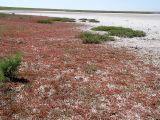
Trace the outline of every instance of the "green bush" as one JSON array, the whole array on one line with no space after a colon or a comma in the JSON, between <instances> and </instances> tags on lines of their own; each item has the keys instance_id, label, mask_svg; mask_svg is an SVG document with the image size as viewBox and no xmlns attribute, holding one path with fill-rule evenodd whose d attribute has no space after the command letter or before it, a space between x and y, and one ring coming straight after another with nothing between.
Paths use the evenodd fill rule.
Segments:
<instances>
[{"instance_id":1,"label":"green bush","mask_svg":"<svg viewBox=\"0 0 160 120\"><path fill-rule=\"evenodd\" d=\"M93 44L98 44L105 41L113 41L114 39L114 38L109 36L106 34L104 35L96 34L89 32L84 32L80 34L80 38L81 38L84 44L88 44L86 43Z\"/></svg>"},{"instance_id":2,"label":"green bush","mask_svg":"<svg viewBox=\"0 0 160 120\"><path fill-rule=\"evenodd\" d=\"M4 58L0 60L0 81L2 81L8 79L12 80L17 77L17 75L18 69L21 63L21 55L22 54L18 53L14 55L9 57Z\"/></svg>"},{"instance_id":3,"label":"green bush","mask_svg":"<svg viewBox=\"0 0 160 120\"><path fill-rule=\"evenodd\" d=\"M52 24L52 20L48 19L44 20L40 20L36 21L39 23L46 24Z\"/></svg>"},{"instance_id":4,"label":"green bush","mask_svg":"<svg viewBox=\"0 0 160 120\"><path fill-rule=\"evenodd\" d=\"M104 31L109 32L109 35L114 36L123 37L127 37L131 38L136 37L142 37L146 36L145 32L137 30L133 30L129 28L118 27L110 26L101 26L97 27L91 29L93 30L98 31Z\"/></svg>"}]
</instances>

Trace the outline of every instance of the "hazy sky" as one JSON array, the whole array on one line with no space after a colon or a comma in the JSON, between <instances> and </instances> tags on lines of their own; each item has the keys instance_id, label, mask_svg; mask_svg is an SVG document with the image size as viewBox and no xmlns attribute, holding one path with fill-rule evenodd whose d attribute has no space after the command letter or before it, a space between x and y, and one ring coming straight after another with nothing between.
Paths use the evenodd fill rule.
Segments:
<instances>
[{"instance_id":1,"label":"hazy sky","mask_svg":"<svg viewBox=\"0 0 160 120\"><path fill-rule=\"evenodd\" d=\"M160 0L0 0L0 6L6 6L23 7L27 7L44 8L62 9L82 9L99 10L126 10L149 11L160 11Z\"/></svg>"}]
</instances>

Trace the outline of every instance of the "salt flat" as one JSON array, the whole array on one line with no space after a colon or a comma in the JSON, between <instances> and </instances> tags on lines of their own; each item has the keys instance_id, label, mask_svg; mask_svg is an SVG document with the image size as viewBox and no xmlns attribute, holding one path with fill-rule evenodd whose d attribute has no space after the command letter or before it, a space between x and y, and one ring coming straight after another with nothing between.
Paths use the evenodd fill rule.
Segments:
<instances>
[{"instance_id":1,"label":"salt flat","mask_svg":"<svg viewBox=\"0 0 160 120\"><path fill-rule=\"evenodd\" d=\"M108 44L110 44L116 47L125 47L129 48L130 51L133 52L139 53L140 57L142 57L147 61L145 62L150 63L160 67L160 14L139 14L119 13L93 13L77 12L73 12L53 11L24 11L8 10L10 11L2 10L4 11L0 11L1 12L7 13L11 13L27 15L50 16L48 17L69 17L77 19L78 23L79 22L78 19L81 18L99 19L100 23L82 23L87 25L87 27L83 29L87 29L94 26L105 25L114 26L118 26L127 27L139 30L142 30L146 32L147 34L147 36L143 38L134 38L130 39L126 38L117 38L116 41L107 43Z\"/></svg>"}]
</instances>

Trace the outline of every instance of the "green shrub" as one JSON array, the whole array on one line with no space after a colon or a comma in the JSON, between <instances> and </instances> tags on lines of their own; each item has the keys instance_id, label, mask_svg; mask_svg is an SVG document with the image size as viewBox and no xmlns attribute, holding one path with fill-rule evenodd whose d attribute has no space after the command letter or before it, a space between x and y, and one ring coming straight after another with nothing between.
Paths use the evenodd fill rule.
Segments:
<instances>
[{"instance_id":1,"label":"green shrub","mask_svg":"<svg viewBox=\"0 0 160 120\"><path fill-rule=\"evenodd\" d=\"M98 31L104 31L109 32L109 35L114 36L123 37L127 37L131 38L136 37L142 37L146 36L145 32L137 30L133 30L129 28L118 27L110 26L101 26L97 27L91 29L93 30Z\"/></svg>"},{"instance_id":2,"label":"green shrub","mask_svg":"<svg viewBox=\"0 0 160 120\"><path fill-rule=\"evenodd\" d=\"M2 81L8 79L12 80L17 77L17 75L18 69L21 63L21 55L22 54L18 53L14 55L9 57L4 58L0 60L0 81Z\"/></svg>"},{"instance_id":3,"label":"green shrub","mask_svg":"<svg viewBox=\"0 0 160 120\"><path fill-rule=\"evenodd\" d=\"M91 44L98 44L105 41L113 41L114 39L114 38L109 36L106 34L104 35L96 34L89 32L84 32L80 34L80 38L81 38L84 44L90 43Z\"/></svg>"},{"instance_id":4,"label":"green shrub","mask_svg":"<svg viewBox=\"0 0 160 120\"><path fill-rule=\"evenodd\" d=\"M36 21L39 23L46 24L52 24L52 20L48 19L44 20L40 20Z\"/></svg>"}]
</instances>

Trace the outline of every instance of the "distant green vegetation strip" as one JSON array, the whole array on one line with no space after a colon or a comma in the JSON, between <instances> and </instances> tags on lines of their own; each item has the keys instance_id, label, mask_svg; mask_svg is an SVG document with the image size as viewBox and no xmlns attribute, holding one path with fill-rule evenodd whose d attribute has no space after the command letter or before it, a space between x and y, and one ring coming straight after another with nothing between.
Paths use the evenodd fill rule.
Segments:
<instances>
[{"instance_id":1,"label":"distant green vegetation strip","mask_svg":"<svg viewBox=\"0 0 160 120\"><path fill-rule=\"evenodd\" d=\"M103 35L91 33L92 32L82 32L80 35L80 37L82 40L84 44L97 44L107 41L113 41L114 39L114 38L109 36L106 34Z\"/></svg>"},{"instance_id":2,"label":"distant green vegetation strip","mask_svg":"<svg viewBox=\"0 0 160 120\"><path fill-rule=\"evenodd\" d=\"M28 16L26 15L16 15L13 13L14 14L1 13L0 14L0 18L13 18L17 17L21 18L24 17L24 18Z\"/></svg>"},{"instance_id":3,"label":"distant green vegetation strip","mask_svg":"<svg viewBox=\"0 0 160 120\"><path fill-rule=\"evenodd\" d=\"M52 24L52 21L49 19L45 19L47 20L40 20L36 21L39 23L46 24Z\"/></svg>"},{"instance_id":4,"label":"distant green vegetation strip","mask_svg":"<svg viewBox=\"0 0 160 120\"><path fill-rule=\"evenodd\" d=\"M0 13L0 18L5 17L6 17L7 14Z\"/></svg>"},{"instance_id":5,"label":"distant green vegetation strip","mask_svg":"<svg viewBox=\"0 0 160 120\"><path fill-rule=\"evenodd\" d=\"M105 31L109 33L107 34L111 36L126 37L132 38L135 37L142 37L146 36L146 33L142 31L137 30L133 30L129 28L120 27L110 26L101 26L93 28L92 29L92 30L97 31Z\"/></svg>"},{"instance_id":6,"label":"distant green vegetation strip","mask_svg":"<svg viewBox=\"0 0 160 120\"><path fill-rule=\"evenodd\" d=\"M29 19L33 17L30 15L17 15L13 13L13 14L0 13L0 18L14 18L25 19Z\"/></svg>"},{"instance_id":7,"label":"distant green vegetation strip","mask_svg":"<svg viewBox=\"0 0 160 120\"><path fill-rule=\"evenodd\" d=\"M76 20L72 18L64 18L57 17L48 19L40 20L36 21L39 23L46 24L51 24L55 21L64 22L76 22Z\"/></svg>"},{"instance_id":8,"label":"distant green vegetation strip","mask_svg":"<svg viewBox=\"0 0 160 120\"><path fill-rule=\"evenodd\" d=\"M59 11L74 12L85 12L100 13L124 13L139 14L160 14L160 12L150 12L136 11L109 11L95 10L77 10L63 9L50 9L36 8L29 8L15 7L5 7L1 6L0 9L1 10L34 10L49 11Z\"/></svg>"},{"instance_id":9,"label":"distant green vegetation strip","mask_svg":"<svg viewBox=\"0 0 160 120\"><path fill-rule=\"evenodd\" d=\"M89 22L97 23L101 22L95 19L88 19Z\"/></svg>"},{"instance_id":10,"label":"distant green vegetation strip","mask_svg":"<svg viewBox=\"0 0 160 120\"><path fill-rule=\"evenodd\" d=\"M50 17L46 19L41 19L37 21L38 23L47 24L51 24L55 21L64 22L76 22L76 19L63 17L52 17L54 18ZM13 13L13 14L0 13L0 18L14 18L25 19L29 19L33 16L25 15L17 15Z\"/></svg>"},{"instance_id":11,"label":"distant green vegetation strip","mask_svg":"<svg viewBox=\"0 0 160 120\"><path fill-rule=\"evenodd\" d=\"M61 17L63 18L59 17L56 17L51 19L53 21L68 22L76 22L76 20L72 18L65 18Z\"/></svg>"},{"instance_id":12,"label":"distant green vegetation strip","mask_svg":"<svg viewBox=\"0 0 160 120\"><path fill-rule=\"evenodd\" d=\"M94 23L98 23L101 22L95 19L93 19L81 18L82 19L78 19L82 22L88 22L86 21Z\"/></svg>"}]
</instances>

